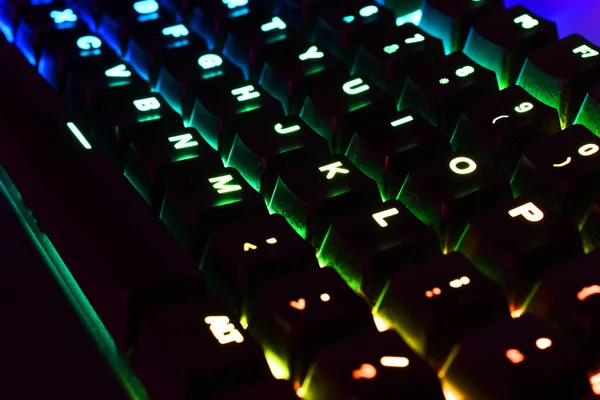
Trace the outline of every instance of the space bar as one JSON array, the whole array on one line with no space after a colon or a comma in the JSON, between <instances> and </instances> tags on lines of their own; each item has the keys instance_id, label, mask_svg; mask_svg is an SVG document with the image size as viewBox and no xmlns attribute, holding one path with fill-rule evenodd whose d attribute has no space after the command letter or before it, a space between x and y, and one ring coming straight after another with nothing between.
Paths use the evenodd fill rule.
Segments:
<instances>
[{"instance_id":1,"label":"space bar","mask_svg":"<svg viewBox=\"0 0 600 400\"><path fill-rule=\"evenodd\" d=\"M39 226L63 260L73 278L120 349L126 351L137 317L146 310L173 297L201 290L199 273L194 261L175 240L128 182L93 141L82 132L57 93L48 85L26 61L12 44L0 44L0 96L3 110L0 114L0 164L6 172Z\"/></svg>"}]
</instances>

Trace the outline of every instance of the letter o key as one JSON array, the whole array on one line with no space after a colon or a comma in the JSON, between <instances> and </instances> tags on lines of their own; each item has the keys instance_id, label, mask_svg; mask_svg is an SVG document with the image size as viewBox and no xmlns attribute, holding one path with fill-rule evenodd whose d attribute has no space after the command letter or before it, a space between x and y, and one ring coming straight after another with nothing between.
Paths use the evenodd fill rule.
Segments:
<instances>
[{"instance_id":1,"label":"letter o key","mask_svg":"<svg viewBox=\"0 0 600 400\"><path fill-rule=\"evenodd\" d=\"M465 157L457 157L450 161L449 167L452 171L457 174L462 175L466 175L471 173L475 171L477 167L477 165L474 161L469 158ZM458 167L462 164L467 164L467 167Z\"/></svg>"}]
</instances>

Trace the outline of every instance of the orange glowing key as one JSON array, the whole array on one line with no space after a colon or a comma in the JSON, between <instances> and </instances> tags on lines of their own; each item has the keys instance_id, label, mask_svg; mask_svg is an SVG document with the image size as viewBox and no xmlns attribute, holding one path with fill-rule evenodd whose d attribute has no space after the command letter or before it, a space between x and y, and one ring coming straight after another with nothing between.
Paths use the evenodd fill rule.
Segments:
<instances>
[{"instance_id":1,"label":"orange glowing key","mask_svg":"<svg viewBox=\"0 0 600 400\"><path fill-rule=\"evenodd\" d=\"M600 294L600 286L598 285L590 285L592 286L585 287L580 290L577 294L577 296L578 300L583 301L590 296L596 294Z\"/></svg>"},{"instance_id":2,"label":"orange glowing key","mask_svg":"<svg viewBox=\"0 0 600 400\"><path fill-rule=\"evenodd\" d=\"M525 358L525 357L519 350L515 349L508 349L505 354L508 359L514 364L518 364L522 362Z\"/></svg>"}]
</instances>

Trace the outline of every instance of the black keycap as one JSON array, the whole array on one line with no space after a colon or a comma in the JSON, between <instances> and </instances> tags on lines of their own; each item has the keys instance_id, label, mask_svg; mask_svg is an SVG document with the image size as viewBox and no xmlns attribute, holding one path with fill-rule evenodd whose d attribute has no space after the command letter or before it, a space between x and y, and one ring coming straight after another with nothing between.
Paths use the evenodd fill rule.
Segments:
<instances>
[{"instance_id":1,"label":"black keycap","mask_svg":"<svg viewBox=\"0 0 600 400\"><path fill-rule=\"evenodd\" d=\"M353 290L364 295L374 304L378 299L382 289L394 271L426 258L440 254L440 248L435 233L421 222L398 201L393 200L380 204L375 204L355 211L333 221L329 228L318 254L320 264L335 268Z\"/></svg>"},{"instance_id":2,"label":"black keycap","mask_svg":"<svg viewBox=\"0 0 600 400\"><path fill-rule=\"evenodd\" d=\"M166 10L160 7L158 2L154 0L144 0L140 1L132 0L123 0L118 2L109 1L102 5L97 31L104 38L107 43L117 54L121 56L131 36L136 29L140 29L140 25L148 25L145 29L151 30L150 26L154 25L156 29L161 29L167 26L171 26L176 24L173 16L165 12Z\"/></svg>"},{"instance_id":3,"label":"black keycap","mask_svg":"<svg viewBox=\"0 0 600 400\"><path fill-rule=\"evenodd\" d=\"M192 248L193 254L200 254L203 250L208 236L215 227L230 222L259 215L266 215L267 212L263 198L246 183L236 170L218 165L207 168L203 159L199 158L194 158L175 163L165 173L166 177L160 177L159 182L165 182L163 187L157 188L153 203L153 207L160 212L160 217L184 243L188 243Z\"/></svg>"},{"instance_id":4,"label":"black keycap","mask_svg":"<svg viewBox=\"0 0 600 400\"><path fill-rule=\"evenodd\" d=\"M398 93L406 77L411 70L431 63L437 59L444 56L443 48L440 40L429 35L411 23L399 26L375 25L366 27L358 39L358 45L357 52L352 64L351 73L366 76L384 90L392 90L394 94Z\"/></svg>"},{"instance_id":5,"label":"black keycap","mask_svg":"<svg viewBox=\"0 0 600 400\"><path fill-rule=\"evenodd\" d=\"M558 110L563 127L572 124L582 103L587 90L596 84L600 83L600 49L579 35L575 34L563 38L552 44L539 49L529 54L517 82L521 86L541 101Z\"/></svg>"},{"instance_id":6,"label":"black keycap","mask_svg":"<svg viewBox=\"0 0 600 400\"><path fill-rule=\"evenodd\" d=\"M203 40L189 31L186 25L178 23L167 23L163 25L153 24L139 24L132 30L131 37L125 50L124 59L133 66L143 79L154 85L158 76L160 70L166 60L174 56L174 54L182 52L186 53L196 49L201 51L205 49L205 44Z\"/></svg>"},{"instance_id":7,"label":"black keycap","mask_svg":"<svg viewBox=\"0 0 600 400\"><path fill-rule=\"evenodd\" d=\"M298 397L292 387L291 383L281 379L269 379L235 390L229 391L221 395L215 397L213 400L237 400L241 399L254 400L258 400L268 398L272 398L280 400L297 400Z\"/></svg>"},{"instance_id":8,"label":"black keycap","mask_svg":"<svg viewBox=\"0 0 600 400\"><path fill-rule=\"evenodd\" d=\"M353 61L358 39L363 33L366 27L373 25L378 25L384 27L392 27L395 23L394 13L370 0L355 0L323 5L319 12L310 42L317 42L337 57L349 62Z\"/></svg>"},{"instance_id":9,"label":"black keycap","mask_svg":"<svg viewBox=\"0 0 600 400\"><path fill-rule=\"evenodd\" d=\"M420 24L421 28L433 35L442 39L446 53L449 53L461 50L471 27L478 20L502 10L504 7L503 0L485 0L481 1L463 0L458 0L451 2L444 0L424 0L422 7L422 16Z\"/></svg>"},{"instance_id":10,"label":"black keycap","mask_svg":"<svg viewBox=\"0 0 600 400\"><path fill-rule=\"evenodd\" d=\"M450 154L451 150L448 139L442 131L433 126L422 117L411 110L396 111L394 104L386 101L372 104L349 114L348 118L342 122L346 125L343 133L350 133L350 138L342 137L342 148L348 148L344 152L349 159L364 173L378 183L383 199L395 198L405 180L408 171L420 165Z\"/></svg>"},{"instance_id":11,"label":"black keycap","mask_svg":"<svg viewBox=\"0 0 600 400\"><path fill-rule=\"evenodd\" d=\"M204 38L211 50L220 50L222 47L227 34L234 28L247 23L264 16L270 12L272 7L269 0L192 0L188 2L187 6L192 12L190 23L190 28Z\"/></svg>"},{"instance_id":12,"label":"black keycap","mask_svg":"<svg viewBox=\"0 0 600 400\"><path fill-rule=\"evenodd\" d=\"M283 215L294 229L304 238L310 241L315 247L319 246L332 219L344 213L372 205L382 203L376 183L365 176L346 158L342 156L326 156L328 157L313 158L282 172L277 181L274 192L269 203L269 212Z\"/></svg>"},{"instance_id":13,"label":"black keycap","mask_svg":"<svg viewBox=\"0 0 600 400\"><path fill-rule=\"evenodd\" d=\"M222 158L226 159L231 149L234 137L235 128L244 124L251 124L267 116L281 116L282 112L281 104L262 89L258 84L234 77L231 79L216 80L212 79L204 82L194 88L195 101L190 118L189 124L197 129L208 143L216 150L218 150Z\"/></svg>"},{"instance_id":14,"label":"black keycap","mask_svg":"<svg viewBox=\"0 0 600 400\"><path fill-rule=\"evenodd\" d=\"M111 0L65 0L66 5L72 8L81 19L94 31L96 31L98 26L99 18L103 10L107 5L111 3Z\"/></svg>"},{"instance_id":15,"label":"black keycap","mask_svg":"<svg viewBox=\"0 0 600 400\"><path fill-rule=\"evenodd\" d=\"M223 301L217 296L205 296L170 304L156 310L141 322L139 332L135 339L131 361L134 369L152 398L167 399L207 398L269 377L270 373L261 349L239 325Z\"/></svg>"},{"instance_id":16,"label":"black keycap","mask_svg":"<svg viewBox=\"0 0 600 400\"><path fill-rule=\"evenodd\" d=\"M380 399L389 398L405 400L416 398L427 400L444 400L439 380L436 375L402 340L395 332L390 331L385 333L365 334L347 339L326 348L318 355L314 372L307 383L306 392L315 398L334 399L358 398L363 399Z\"/></svg>"},{"instance_id":17,"label":"black keycap","mask_svg":"<svg viewBox=\"0 0 600 400\"><path fill-rule=\"evenodd\" d=\"M466 337L460 344L460 348L445 377L459 392L468 398L477 398L483 392L489 400L504 399L563 398L575 398L579 395L591 394L585 371L576 355L567 344L563 343L557 335L533 315L527 314L520 318L490 326Z\"/></svg>"},{"instance_id":18,"label":"black keycap","mask_svg":"<svg viewBox=\"0 0 600 400\"><path fill-rule=\"evenodd\" d=\"M1 134L0 159L3 167L13 179L27 205L38 222L44 242L52 245L68 269L65 276L74 280L95 312L94 320L100 319L119 350L127 350L136 319L145 311L162 302L193 290L199 276L196 263L180 247L162 223L155 218L141 198L103 152L86 130L78 127L77 121L68 113L57 94L31 67L13 46L0 46L0 82L5 89L3 103L11 106L11 111L4 114ZM36 109L35 118L31 117L31 109Z\"/></svg>"},{"instance_id":19,"label":"black keycap","mask_svg":"<svg viewBox=\"0 0 600 400\"><path fill-rule=\"evenodd\" d=\"M15 45L19 48L26 58L32 65L36 65L43 41L55 31L79 27L83 29L81 22L74 10L65 6L64 2L60 1L51 4L41 4L20 8L20 19L16 30L15 41Z\"/></svg>"},{"instance_id":20,"label":"black keycap","mask_svg":"<svg viewBox=\"0 0 600 400\"><path fill-rule=\"evenodd\" d=\"M226 162L227 166L236 168L251 186L259 192L269 197L271 196L278 176L282 171L295 165L302 160L314 157L324 157L330 154L327 142L310 128L298 116L286 116L286 117L257 120L255 124L239 126L230 152Z\"/></svg>"},{"instance_id":21,"label":"black keycap","mask_svg":"<svg viewBox=\"0 0 600 400\"><path fill-rule=\"evenodd\" d=\"M213 168L221 165L221 161L216 152L212 150L195 129L190 128L173 131L164 130L135 132L134 136L121 143L124 151L123 158L125 176L128 178L148 203L151 203L152 193L155 184L162 185L156 181L165 176L165 170L172 164L192 158L200 158L204 168Z\"/></svg>"},{"instance_id":22,"label":"black keycap","mask_svg":"<svg viewBox=\"0 0 600 400\"><path fill-rule=\"evenodd\" d=\"M293 274L302 271L319 269L313 248L291 228L281 215L267 215L242 221L232 222L213 231L200 266L211 289L226 292L238 311L255 301L254 297L260 285L279 277Z\"/></svg>"},{"instance_id":23,"label":"black keycap","mask_svg":"<svg viewBox=\"0 0 600 400\"><path fill-rule=\"evenodd\" d=\"M600 346L597 341L599 326L598 304L600 289L600 275L597 268L600 257L600 251L594 251L588 255L572 261L552 271L543 278L540 287L531 304L531 311L543 317L550 318L558 323L559 328L577 347L581 355L585 357L589 370L597 371L600 364Z\"/></svg>"},{"instance_id":24,"label":"black keycap","mask_svg":"<svg viewBox=\"0 0 600 400\"><path fill-rule=\"evenodd\" d=\"M464 53L482 66L495 72L497 76L500 87L504 88L515 83L528 53L536 49L550 44L558 40L557 28L555 23L544 19L522 6L515 6L492 15L476 22L465 44Z\"/></svg>"},{"instance_id":25,"label":"black keycap","mask_svg":"<svg viewBox=\"0 0 600 400\"><path fill-rule=\"evenodd\" d=\"M127 86L126 91L130 93L141 93L147 90L148 85L135 72L131 66L124 63L111 51L107 51L99 57L87 57L75 62L71 63L66 82L65 94L69 105L75 109L81 109L97 103L102 97L110 97L110 92L115 91L122 91L118 87Z\"/></svg>"},{"instance_id":26,"label":"black keycap","mask_svg":"<svg viewBox=\"0 0 600 400\"><path fill-rule=\"evenodd\" d=\"M543 274L566 260L583 254L581 241L576 225L562 216L560 210L549 207L539 201L521 197L471 221L459 246L460 251L467 255L483 273L494 281L504 286L509 296L511 311L518 312L537 281Z\"/></svg>"},{"instance_id":27,"label":"black keycap","mask_svg":"<svg viewBox=\"0 0 600 400\"><path fill-rule=\"evenodd\" d=\"M76 64L80 64L84 68L93 68L109 59L114 59L114 54L97 35L88 33L84 28L76 28L71 29L56 31L46 37L42 47L38 67L38 71L56 90L63 91L67 74Z\"/></svg>"},{"instance_id":28,"label":"black keycap","mask_svg":"<svg viewBox=\"0 0 600 400\"><path fill-rule=\"evenodd\" d=\"M240 27L235 28L228 34L223 47L223 54L227 56L233 63L241 69L247 79L257 79L260 73L264 63L265 57L269 54L279 55L275 44L281 42L279 47L283 46L287 47L295 41L291 38L298 35L293 27L288 27L287 23L279 16L271 14L267 14L258 18L254 18L244 24Z\"/></svg>"},{"instance_id":29,"label":"black keycap","mask_svg":"<svg viewBox=\"0 0 600 400\"><path fill-rule=\"evenodd\" d=\"M476 215L486 210L507 202L512 198L509 182L503 177L502 173L493 169L487 164L476 157L462 153L454 153L448 157L444 157L410 171L398 195L398 199L422 221L432 228L438 233L441 245L444 252L452 250L463 231L468 221Z\"/></svg>"},{"instance_id":30,"label":"black keycap","mask_svg":"<svg viewBox=\"0 0 600 400\"><path fill-rule=\"evenodd\" d=\"M344 73L343 63L319 45L309 44L302 40L292 39L290 40L273 44L273 51L265 56L265 64L259 82L264 89L283 104L284 110L289 114L294 114L299 112L305 97L307 87L315 86L315 82L321 82L329 77Z\"/></svg>"},{"instance_id":31,"label":"black keycap","mask_svg":"<svg viewBox=\"0 0 600 400\"><path fill-rule=\"evenodd\" d=\"M220 54L208 52L201 48L193 47L186 47L167 57L165 61L159 75L155 89L162 94L165 99L177 113L181 114L185 120L189 120L194 100L194 91L202 91L202 83L209 80L214 81L212 90L220 90L220 86L226 87L228 81L241 82L242 78L241 71L237 68L227 59Z\"/></svg>"},{"instance_id":32,"label":"black keycap","mask_svg":"<svg viewBox=\"0 0 600 400\"><path fill-rule=\"evenodd\" d=\"M559 131L560 127L559 119L556 110L540 102L519 86L510 86L485 100L469 106L462 114L451 141L454 150L476 153L492 162L494 166L504 171L508 176L512 176L525 147L529 144Z\"/></svg>"},{"instance_id":33,"label":"black keycap","mask_svg":"<svg viewBox=\"0 0 600 400\"><path fill-rule=\"evenodd\" d=\"M350 112L366 106L378 100L384 99L388 96L373 83L364 77L345 74L337 74L333 76L324 76L322 81L312 81L310 87L306 88L306 97L299 116L320 135L326 139L334 153L340 153L344 151L340 146L338 136L341 135L338 122L344 119Z\"/></svg>"},{"instance_id":34,"label":"black keycap","mask_svg":"<svg viewBox=\"0 0 600 400\"><path fill-rule=\"evenodd\" d=\"M294 384L300 383L312 360L322 348L358 332L376 332L368 305L351 291L333 269L325 268L274 280L262 288L255 308L248 313L249 330L265 350L280 360L281 366Z\"/></svg>"},{"instance_id":35,"label":"black keycap","mask_svg":"<svg viewBox=\"0 0 600 400\"><path fill-rule=\"evenodd\" d=\"M564 211L573 217L578 223L589 208L594 194L599 193L600 189L596 183L600 174L600 165L597 160L600 156L600 140L582 125L574 125L543 140L532 144L526 149L512 180L513 190L518 194L538 196L561 205Z\"/></svg>"},{"instance_id":36,"label":"black keycap","mask_svg":"<svg viewBox=\"0 0 600 400\"><path fill-rule=\"evenodd\" d=\"M600 84L590 89L584 100L583 104L579 112L575 121L575 124L581 124L585 126L597 136L600 136L600 120L597 115L600 115Z\"/></svg>"},{"instance_id":37,"label":"black keycap","mask_svg":"<svg viewBox=\"0 0 600 400\"><path fill-rule=\"evenodd\" d=\"M467 334L497 321L510 319L509 307L502 288L488 279L461 253L450 253L401 270L394 274L387 286L377 312L406 338L409 344L428 361L440 368L449 355L454 345Z\"/></svg>"},{"instance_id":38,"label":"black keycap","mask_svg":"<svg viewBox=\"0 0 600 400\"><path fill-rule=\"evenodd\" d=\"M121 156L121 150L128 145L127 141L122 144L124 139L149 131L154 132L166 131L170 132L179 130L183 128L181 120L177 114L169 107L159 94L151 92L147 89L137 92L136 87L122 86L110 91L106 91L104 96L99 97L92 110L92 124L91 131L102 143L111 156L117 161Z\"/></svg>"},{"instance_id":39,"label":"black keycap","mask_svg":"<svg viewBox=\"0 0 600 400\"><path fill-rule=\"evenodd\" d=\"M452 129L456 124L461 112L465 109L467 105L481 100L494 94L498 89L497 81L493 72L480 66L462 53L458 52L450 55L427 67L415 70L410 74L404 86L398 106L399 109L411 108L422 115L433 124L443 129Z\"/></svg>"}]
</instances>

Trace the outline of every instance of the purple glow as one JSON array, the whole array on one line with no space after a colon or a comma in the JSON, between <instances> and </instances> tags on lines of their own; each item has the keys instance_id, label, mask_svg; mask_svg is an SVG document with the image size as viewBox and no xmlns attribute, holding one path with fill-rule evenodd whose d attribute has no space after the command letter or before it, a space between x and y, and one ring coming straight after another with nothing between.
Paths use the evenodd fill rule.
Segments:
<instances>
[{"instance_id":1,"label":"purple glow","mask_svg":"<svg viewBox=\"0 0 600 400\"><path fill-rule=\"evenodd\" d=\"M544 18L555 21L557 24L560 37L563 37L573 33L578 33L585 37L600 47L600 1L596 0L505 0L506 7L510 7L516 5L522 5L528 8L535 13Z\"/></svg>"}]
</instances>

